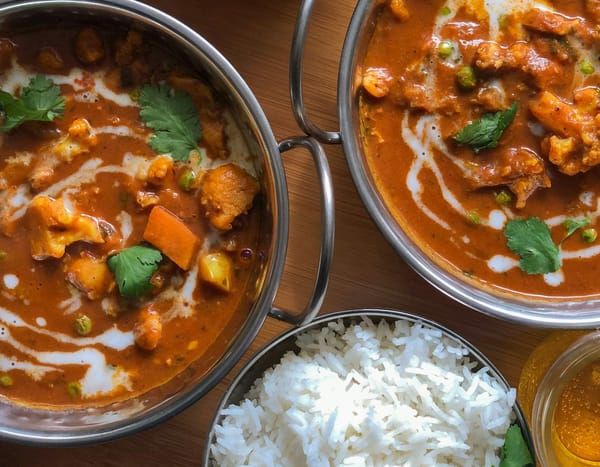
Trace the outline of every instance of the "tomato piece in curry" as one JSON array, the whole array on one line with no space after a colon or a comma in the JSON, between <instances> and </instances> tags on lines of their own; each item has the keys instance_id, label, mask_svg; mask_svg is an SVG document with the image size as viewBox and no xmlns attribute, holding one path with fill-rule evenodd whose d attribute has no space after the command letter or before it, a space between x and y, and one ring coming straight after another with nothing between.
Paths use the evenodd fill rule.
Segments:
<instances>
[{"instance_id":1,"label":"tomato piece in curry","mask_svg":"<svg viewBox=\"0 0 600 467\"><path fill-rule=\"evenodd\" d=\"M525 297L585 299L599 294L596 278L600 272L600 244L596 241L600 210L600 74L600 63L597 52L600 12L595 1L514 2L392 0L381 4L360 70L359 102L362 137L368 168L385 203L400 226L439 266L484 288Z\"/></svg>"},{"instance_id":2,"label":"tomato piece in curry","mask_svg":"<svg viewBox=\"0 0 600 467\"><path fill-rule=\"evenodd\" d=\"M255 162L232 115L217 93L198 74L163 43L137 30L68 24L36 30L15 30L0 39L0 87L3 91L0 144L0 394L16 403L51 408L97 406L135 397L190 371L205 371L215 363L215 345L228 327L232 336L245 317L248 287L252 287L259 263L260 189ZM19 121L11 102L30 99L35 93L39 107L48 104L53 113ZM161 117L169 112L184 122L182 133L165 127ZM177 140L172 149L159 149L160 137L163 144Z\"/></svg>"}]
</instances>

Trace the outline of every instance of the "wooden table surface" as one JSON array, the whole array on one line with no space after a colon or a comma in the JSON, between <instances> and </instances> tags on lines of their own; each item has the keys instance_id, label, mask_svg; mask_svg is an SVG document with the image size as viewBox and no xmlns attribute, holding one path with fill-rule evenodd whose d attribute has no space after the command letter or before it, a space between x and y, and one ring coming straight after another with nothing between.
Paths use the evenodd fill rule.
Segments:
<instances>
[{"instance_id":1,"label":"wooden table surface","mask_svg":"<svg viewBox=\"0 0 600 467\"><path fill-rule=\"evenodd\" d=\"M333 174L336 202L335 256L328 290L322 313L365 307L393 308L413 312L436 321L461 334L490 358L513 386L517 384L522 365L529 352L549 331L524 327L490 318L457 304L436 290L409 268L387 243L370 218L357 194L347 167L341 146L327 146L326 150ZM205 37L233 64L253 91L264 109L277 140L300 133L292 114L288 87L288 59L299 0L153 0L147 2L181 20ZM224 381L194 405L160 425L123 439L98 445L72 448L41 448L0 443L0 466L22 467L31 466L186 466L198 465L214 410L227 385L249 356L288 326L268 317L259 335L243 359ZM312 288L320 237L319 196L311 159L301 151L295 151L284 158L288 178L291 209L291 232L284 276L275 302L277 306L292 310L302 309ZM312 117L323 129L338 129L336 99L337 68L346 29L355 5L354 0L320 0L317 4L312 17L305 59L305 99Z\"/></svg>"}]
</instances>

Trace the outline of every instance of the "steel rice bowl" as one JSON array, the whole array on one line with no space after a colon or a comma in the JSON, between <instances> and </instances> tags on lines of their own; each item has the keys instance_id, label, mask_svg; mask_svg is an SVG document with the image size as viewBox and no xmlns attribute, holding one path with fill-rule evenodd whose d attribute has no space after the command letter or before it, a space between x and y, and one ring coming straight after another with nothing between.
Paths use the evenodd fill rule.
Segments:
<instances>
[{"instance_id":1,"label":"steel rice bowl","mask_svg":"<svg viewBox=\"0 0 600 467\"><path fill-rule=\"evenodd\" d=\"M234 378L217 407L211 426L204 449L201 464L205 467L214 465L211 453L211 446L215 441L215 426L219 425L225 417L221 412L230 405L235 405L244 400L246 394L257 380L269 369L278 364L283 356L288 352L298 353L300 349L295 342L300 334L325 328L330 324L340 320L346 328L352 324L363 322L365 318L371 321L376 325L383 320L387 321L390 325L398 321L403 321L410 324L419 323L425 328L442 332L442 336L457 344L461 347L467 349L469 361L475 363L473 371L484 367L489 368L489 374L505 390L509 389L508 383L491 362L478 350L465 339L447 328L435 322L407 312L383 309L357 309L328 314L319 317L309 324L289 330L266 345L255 354ZM529 427L519 404L516 400L512 410L513 422L520 427L530 452L534 453L533 443Z\"/></svg>"}]
</instances>

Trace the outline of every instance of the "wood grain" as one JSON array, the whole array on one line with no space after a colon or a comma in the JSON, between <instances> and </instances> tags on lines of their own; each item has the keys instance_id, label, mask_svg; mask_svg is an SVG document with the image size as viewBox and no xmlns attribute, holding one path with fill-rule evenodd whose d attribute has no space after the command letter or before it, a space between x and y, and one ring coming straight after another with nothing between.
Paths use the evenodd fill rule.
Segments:
<instances>
[{"instance_id":1,"label":"wood grain","mask_svg":"<svg viewBox=\"0 0 600 467\"><path fill-rule=\"evenodd\" d=\"M462 335L491 359L512 385L516 385L524 359L547 332L498 321L459 305L436 290L411 270L386 242L366 212L353 184L340 146L326 147L333 175L336 200L336 232L335 257L328 291L322 313L365 307L379 307L406 310L437 321ZM148 3L176 17L201 34L228 58L252 89L262 106L278 139L301 133L292 116L288 87L288 59L299 0L153 0ZM0 465L13 467L28 466L190 466L198 464L214 409L231 378L252 353L288 327L269 318L243 360L215 389L190 408L158 426L120 440L99 445L73 448L41 448L0 443ZM284 275L275 305L292 310L302 309L312 287L318 249L320 222L318 189L310 157L295 149L284 157L288 180L291 208L291 228L289 248ZM305 58L305 97L312 119L326 129L337 130L336 86L339 58L346 29L354 7L352 0L323 1L318 2L313 14Z\"/></svg>"}]
</instances>

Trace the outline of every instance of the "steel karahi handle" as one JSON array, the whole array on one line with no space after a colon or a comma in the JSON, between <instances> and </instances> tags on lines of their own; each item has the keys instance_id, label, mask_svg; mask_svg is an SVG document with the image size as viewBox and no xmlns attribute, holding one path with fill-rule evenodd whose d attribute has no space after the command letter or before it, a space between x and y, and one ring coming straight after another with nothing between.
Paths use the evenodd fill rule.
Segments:
<instances>
[{"instance_id":1,"label":"steel karahi handle","mask_svg":"<svg viewBox=\"0 0 600 467\"><path fill-rule=\"evenodd\" d=\"M327 289L333 256L335 227L333 186L331 174L326 155L318 141L313 137L300 136L286 139L279 143L279 149L281 153L300 147L308 150L312 157L316 167L320 186L321 202L321 245L316 276L311 296L303 311L299 313L292 313L273 307L270 314L274 317L295 325L302 325L311 322L318 313L323 302Z\"/></svg>"},{"instance_id":2,"label":"steel karahi handle","mask_svg":"<svg viewBox=\"0 0 600 467\"><path fill-rule=\"evenodd\" d=\"M309 19L315 0L303 0L297 17L291 50L290 60L289 75L291 99L294 115L297 122L301 129L307 134L313 137L320 142L327 144L339 144L341 141L341 133L338 131L325 131L321 129L311 121L306 112L304 104L303 89L303 54L305 46Z\"/></svg>"}]
</instances>

